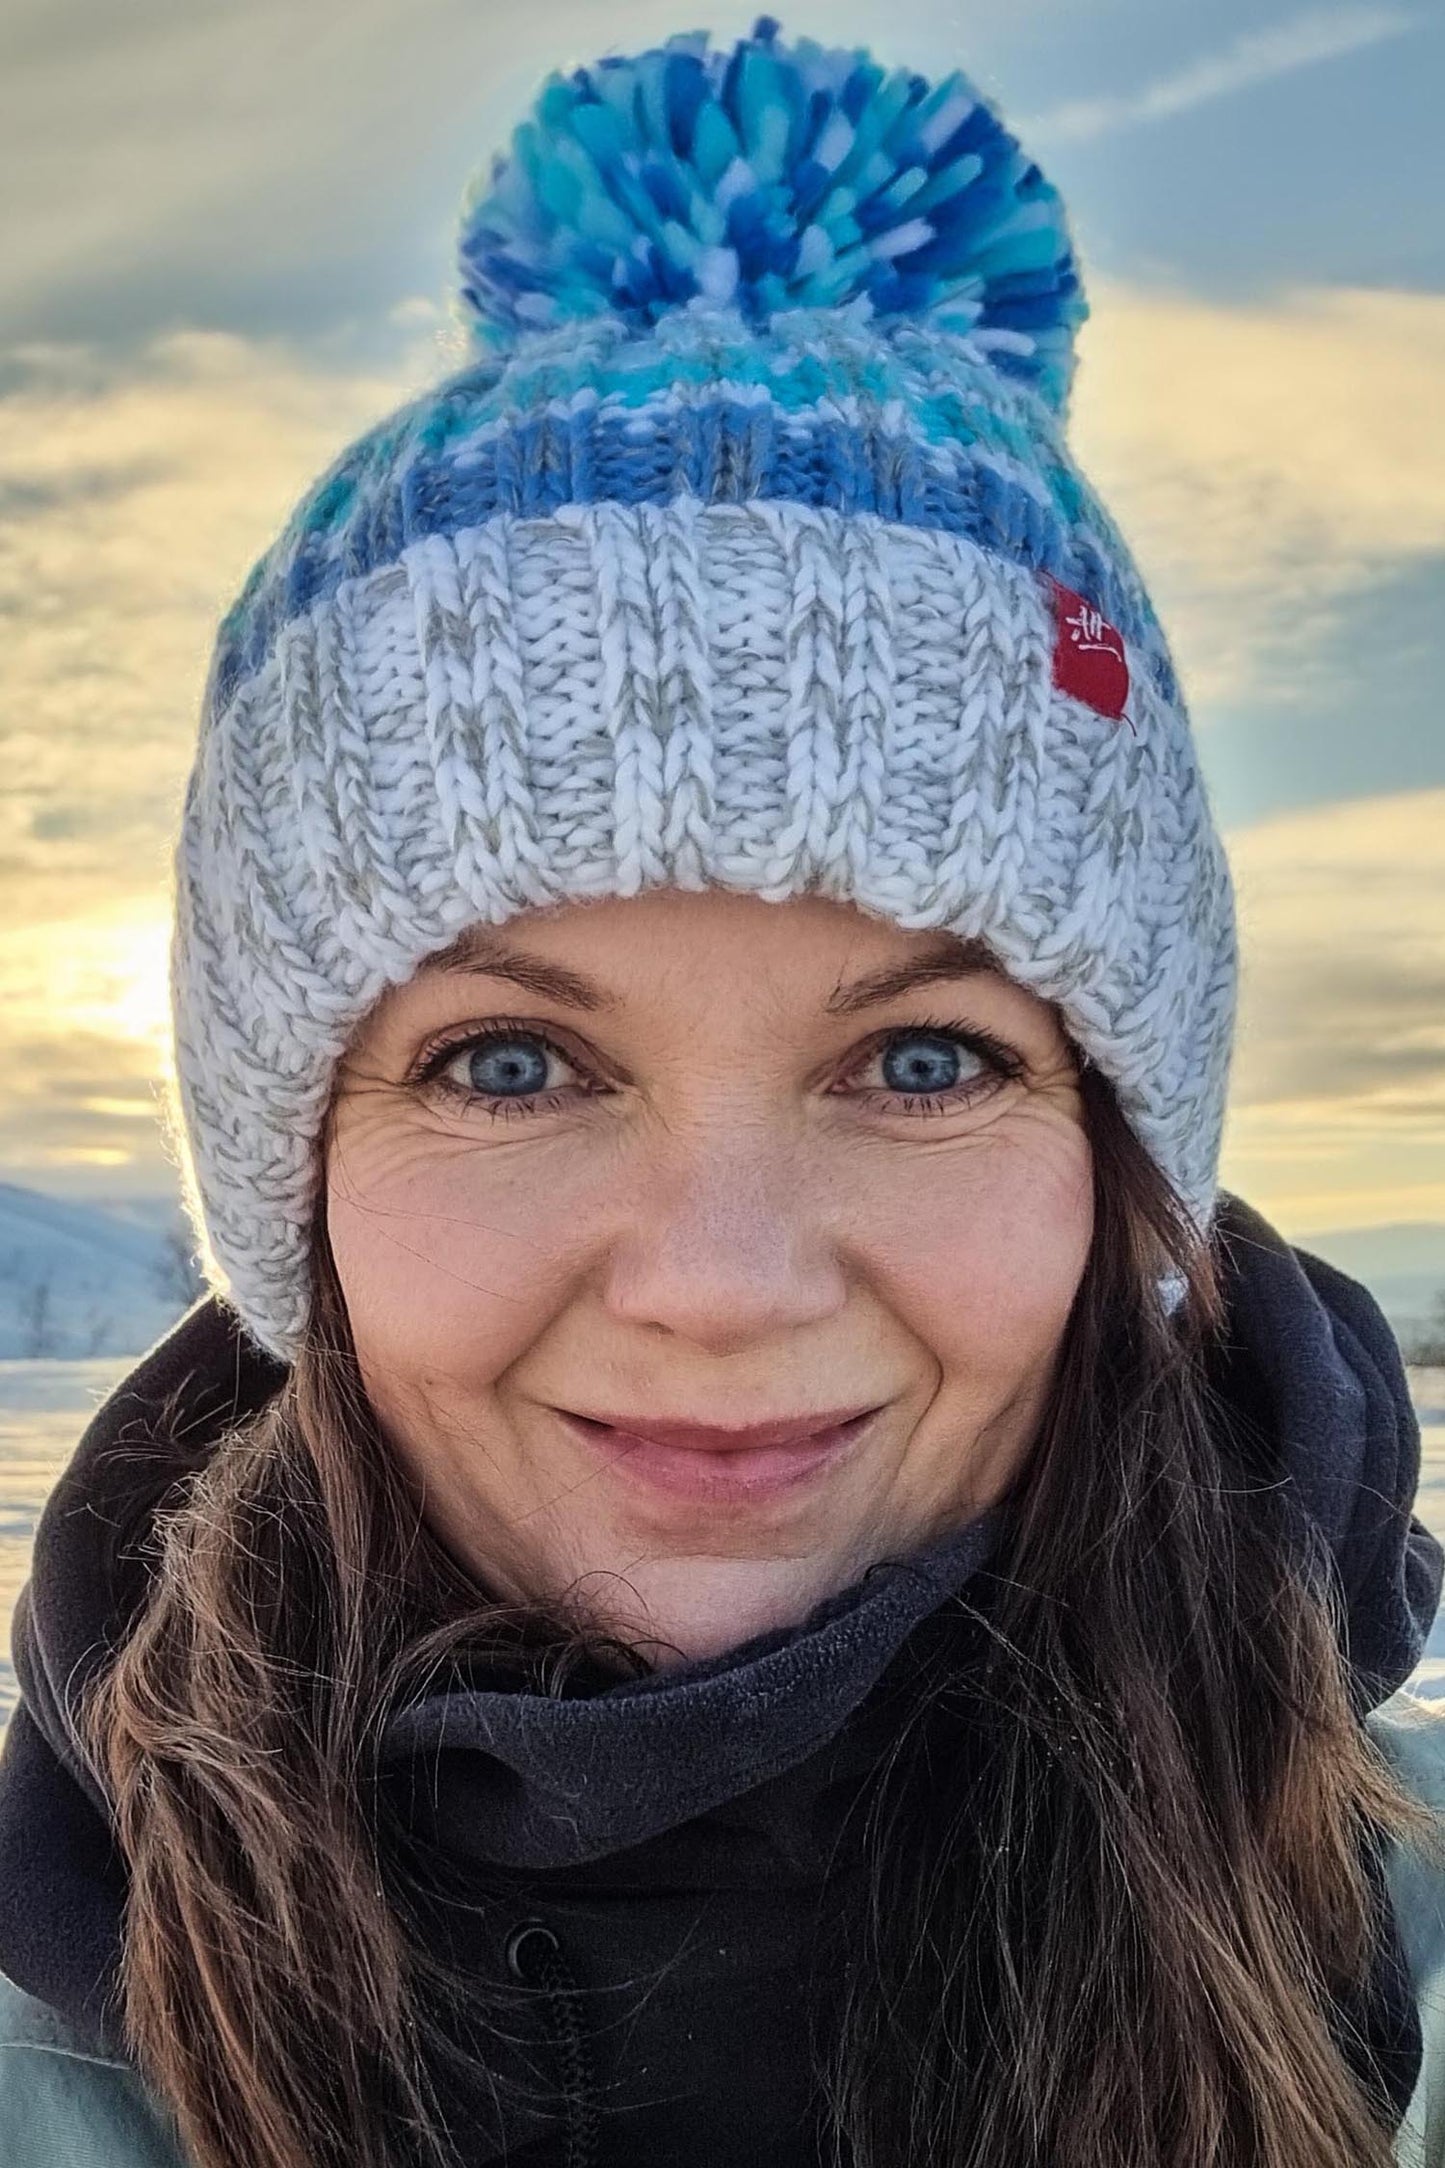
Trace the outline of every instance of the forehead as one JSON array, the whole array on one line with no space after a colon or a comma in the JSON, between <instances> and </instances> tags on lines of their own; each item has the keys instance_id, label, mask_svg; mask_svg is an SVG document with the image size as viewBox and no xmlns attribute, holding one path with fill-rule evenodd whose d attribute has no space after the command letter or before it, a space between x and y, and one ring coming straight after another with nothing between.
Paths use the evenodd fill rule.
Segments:
<instances>
[{"instance_id":1,"label":"forehead","mask_svg":"<svg viewBox=\"0 0 1445 2168\"><path fill-rule=\"evenodd\" d=\"M472 926L421 964L416 977L432 982L482 976L505 981L586 1012L616 1011L639 992L655 996L670 967L680 964L691 973L723 962L717 925L700 941L697 927L673 929L681 937L668 942L658 940L656 927L611 928L612 939L582 942L556 938L555 922L545 928ZM868 945L878 960L863 962L856 937L845 943L820 941L815 923L803 940L785 937L762 948L750 937L740 957L755 985L776 974L792 983L798 975L817 976L824 1013L846 1016L937 981L982 973L1003 977L1002 967L985 942L944 931L904 941L886 929Z\"/></svg>"},{"instance_id":2,"label":"forehead","mask_svg":"<svg viewBox=\"0 0 1445 2168\"><path fill-rule=\"evenodd\" d=\"M855 1018L860 1029L919 1020L923 1009L944 1010L1004 1035L1035 1060L1048 1061L1069 1047L1071 1035L1057 1004L1022 984L985 941L945 929L910 929L847 902L811 894L774 902L715 884L694 892L658 886L631 897L583 898L515 913L495 925L474 921L379 998L351 1036L348 1052L406 1049L445 1027L493 1013L547 1012L586 1031L601 1028L714 1052L751 1030L780 1045L838 1037Z\"/></svg>"}]
</instances>

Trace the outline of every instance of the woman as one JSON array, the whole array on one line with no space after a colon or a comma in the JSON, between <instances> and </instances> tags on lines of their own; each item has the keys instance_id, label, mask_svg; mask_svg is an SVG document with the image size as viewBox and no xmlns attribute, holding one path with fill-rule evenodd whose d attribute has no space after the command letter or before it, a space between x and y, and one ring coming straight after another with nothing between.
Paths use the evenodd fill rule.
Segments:
<instances>
[{"instance_id":1,"label":"woman","mask_svg":"<svg viewBox=\"0 0 1445 2168\"><path fill-rule=\"evenodd\" d=\"M1336 2168L1445 2158L1431 1992L1441 1934L1441 1724L1402 1693L1440 1594L1441 1552L1411 1515L1419 1447L1397 1350L1372 1300L1216 1187L1236 971L1231 891L1164 638L1125 546L1068 455L1063 429L1082 299L1060 202L974 91L797 43L765 20L729 53L694 37L551 82L465 218L461 257L478 358L350 449L307 495L221 628L178 849L173 981L181 1154L213 1289L102 1407L48 1505L14 1631L23 1698L0 1767L5 2159L232 2168L417 2163Z\"/></svg>"}]
</instances>

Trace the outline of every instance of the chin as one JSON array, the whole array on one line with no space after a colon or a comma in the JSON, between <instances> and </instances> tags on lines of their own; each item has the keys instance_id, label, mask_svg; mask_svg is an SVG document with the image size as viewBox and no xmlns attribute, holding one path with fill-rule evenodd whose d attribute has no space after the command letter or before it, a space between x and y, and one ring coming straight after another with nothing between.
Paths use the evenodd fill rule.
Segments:
<instances>
[{"instance_id":1,"label":"chin","mask_svg":"<svg viewBox=\"0 0 1445 2168\"><path fill-rule=\"evenodd\" d=\"M615 1629L638 1648L657 1671L718 1657L758 1635L800 1622L814 1605L847 1584L853 1573L830 1556L743 1558L680 1552L673 1557L642 1560L624 1571L627 1615Z\"/></svg>"}]
</instances>

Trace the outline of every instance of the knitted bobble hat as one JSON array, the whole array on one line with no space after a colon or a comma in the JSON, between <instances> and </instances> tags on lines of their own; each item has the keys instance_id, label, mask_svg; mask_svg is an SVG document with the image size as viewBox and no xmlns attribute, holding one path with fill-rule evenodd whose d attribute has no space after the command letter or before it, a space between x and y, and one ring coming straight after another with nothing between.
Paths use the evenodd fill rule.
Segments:
<instances>
[{"instance_id":1,"label":"knitted bobble hat","mask_svg":"<svg viewBox=\"0 0 1445 2168\"><path fill-rule=\"evenodd\" d=\"M177 1092L171 1128L208 1277L265 1349L290 1361L304 1332L322 1127L339 1054L373 1003L466 927L575 898L631 895L660 884L835 897L902 926L982 937L1016 980L1052 1002L1204 1232L1213 1210L1237 976L1232 893L1166 642L1128 549L1068 452L1065 420L1083 298L1061 200L963 74L938 81L780 34L767 18L728 52L698 34L551 78L462 213L460 302L474 347L465 367L361 436L305 494L220 625L178 839L171 971Z\"/></svg>"}]
</instances>

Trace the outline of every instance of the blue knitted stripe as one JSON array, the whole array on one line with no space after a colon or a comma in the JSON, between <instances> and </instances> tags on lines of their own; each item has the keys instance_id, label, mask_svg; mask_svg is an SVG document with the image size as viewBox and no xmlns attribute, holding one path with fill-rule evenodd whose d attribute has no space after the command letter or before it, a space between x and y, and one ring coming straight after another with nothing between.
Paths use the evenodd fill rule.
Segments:
<instances>
[{"instance_id":1,"label":"blue knitted stripe","mask_svg":"<svg viewBox=\"0 0 1445 2168\"><path fill-rule=\"evenodd\" d=\"M808 414L833 402L849 413L860 404L904 409L907 428L933 444L975 443L1038 473L1069 520L1089 518L1089 505L1078 476L1062 454L1055 423L1033 396L956 338L945 338L906 322L890 326L887 336L866 334L815 311L795 311L768 341L744 339L729 315L667 319L650 338L629 337L623 324L599 321L566 338L538 338L517 351L506 367L473 368L392 418L356 448L373 472L417 435L437 454L547 407L642 409L671 402L693 406L740 392L764 398L784 412ZM313 503L310 521L325 516Z\"/></svg>"},{"instance_id":2,"label":"blue knitted stripe","mask_svg":"<svg viewBox=\"0 0 1445 2168\"><path fill-rule=\"evenodd\" d=\"M684 340L669 324L669 344L662 349L660 339L621 341L604 351L586 350L537 362L519 354L499 384L465 407L450 409L441 425L449 437L593 394L607 404L640 409L671 398L688 405L750 387L785 412L807 412L829 401L903 402L909 409L912 428L927 442L980 441L1028 465L1058 466L1022 401L1011 397L996 368L984 363L965 369L955 356L942 366L901 357L894 345L877 339L870 347L820 351L817 346Z\"/></svg>"},{"instance_id":3,"label":"blue knitted stripe","mask_svg":"<svg viewBox=\"0 0 1445 2168\"><path fill-rule=\"evenodd\" d=\"M403 460L377 474L375 449L363 445L323 482L252 579L221 627L214 669L212 700L221 706L241 679L259 670L283 625L334 593L341 582L396 560L408 545L430 534L451 535L505 512L535 518L572 502L664 503L683 493L722 504L755 498L790 501L960 535L1032 571L1047 571L1091 600L1145 656L1163 697L1176 699L1173 675L1146 594L1105 522L1070 521L966 444L928 444L871 416L860 427L823 413L783 415L771 402L722 400L700 405L657 404L634 413L615 409L521 415L511 427L439 454L417 430Z\"/></svg>"}]
</instances>

